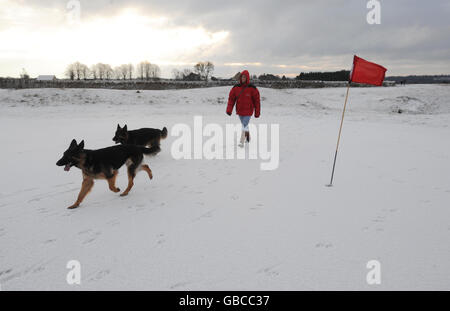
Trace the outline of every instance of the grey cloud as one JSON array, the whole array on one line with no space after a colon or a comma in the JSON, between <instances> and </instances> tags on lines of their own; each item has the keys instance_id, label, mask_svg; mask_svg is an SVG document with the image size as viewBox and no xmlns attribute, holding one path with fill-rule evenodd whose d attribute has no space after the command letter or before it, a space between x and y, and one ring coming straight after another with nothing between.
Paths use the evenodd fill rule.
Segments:
<instances>
[{"instance_id":1,"label":"grey cloud","mask_svg":"<svg viewBox=\"0 0 450 311\"><path fill-rule=\"evenodd\" d=\"M307 1L292 0L276 1L238 1L234 0L224 1L199 0L183 1L166 0L162 1L124 0L81 0L83 18L99 15L108 16L116 13L126 7L138 8L142 14L164 15L170 18L170 23L175 26L202 26L211 31L226 30L230 32L229 47L220 52L215 53L213 61L221 63L230 62L262 62L265 67L254 69L268 71L276 64L297 65L305 65L319 61L324 58L336 66L341 66L345 59L351 59L352 53L358 53L374 60L394 65L393 73L408 73L401 66L395 67L400 62L415 64L430 64L430 68L440 68L450 72L450 24L448 20L450 6L447 0L424 1L414 0L381 0L382 10L382 25L368 25L366 21L367 8L365 0ZM23 1L33 6L64 7L67 2L51 0L36 1L27 0ZM204 51L204 56L208 57L208 51Z\"/></svg>"}]
</instances>

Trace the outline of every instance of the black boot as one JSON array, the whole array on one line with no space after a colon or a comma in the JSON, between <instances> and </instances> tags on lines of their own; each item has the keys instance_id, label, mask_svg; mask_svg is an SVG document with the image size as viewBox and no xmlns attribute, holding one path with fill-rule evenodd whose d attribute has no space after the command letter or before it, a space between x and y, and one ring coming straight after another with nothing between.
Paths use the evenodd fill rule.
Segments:
<instances>
[{"instance_id":1,"label":"black boot","mask_svg":"<svg viewBox=\"0 0 450 311\"><path fill-rule=\"evenodd\" d=\"M250 142L250 136L249 131L246 131L245 133L246 141L249 142Z\"/></svg>"}]
</instances>

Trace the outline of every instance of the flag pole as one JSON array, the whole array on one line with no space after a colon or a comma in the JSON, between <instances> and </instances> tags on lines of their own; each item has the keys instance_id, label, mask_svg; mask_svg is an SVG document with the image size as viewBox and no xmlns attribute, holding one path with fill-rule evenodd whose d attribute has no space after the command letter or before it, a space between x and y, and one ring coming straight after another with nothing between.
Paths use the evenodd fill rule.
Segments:
<instances>
[{"instance_id":1,"label":"flag pole","mask_svg":"<svg viewBox=\"0 0 450 311\"><path fill-rule=\"evenodd\" d=\"M336 147L333 165L330 183L327 185L325 186L330 187L334 186L333 185L333 182L335 167L340 141L343 124L346 107L348 99L349 92L350 86L350 80L348 83L346 94L345 101L342 113L341 121L339 131Z\"/></svg>"}]
</instances>

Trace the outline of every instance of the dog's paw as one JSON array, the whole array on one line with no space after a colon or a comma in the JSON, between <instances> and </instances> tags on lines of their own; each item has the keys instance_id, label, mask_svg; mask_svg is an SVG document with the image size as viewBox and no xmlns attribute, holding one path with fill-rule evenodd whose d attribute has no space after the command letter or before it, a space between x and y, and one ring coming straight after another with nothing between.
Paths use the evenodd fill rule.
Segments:
<instances>
[{"instance_id":1,"label":"dog's paw","mask_svg":"<svg viewBox=\"0 0 450 311\"><path fill-rule=\"evenodd\" d=\"M120 188L117 188L114 190L112 190L116 193L120 192Z\"/></svg>"},{"instance_id":2,"label":"dog's paw","mask_svg":"<svg viewBox=\"0 0 450 311\"><path fill-rule=\"evenodd\" d=\"M71 206L70 206L66 209L74 209L78 207L80 205L73 205Z\"/></svg>"},{"instance_id":3,"label":"dog's paw","mask_svg":"<svg viewBox=\"0 0 450 311\"><path fill-rule=\"evenodd\" d=\"M129 194L127 193L123 193L119 195L122 197L127 196Z\"/></svg>"}]
</instances>

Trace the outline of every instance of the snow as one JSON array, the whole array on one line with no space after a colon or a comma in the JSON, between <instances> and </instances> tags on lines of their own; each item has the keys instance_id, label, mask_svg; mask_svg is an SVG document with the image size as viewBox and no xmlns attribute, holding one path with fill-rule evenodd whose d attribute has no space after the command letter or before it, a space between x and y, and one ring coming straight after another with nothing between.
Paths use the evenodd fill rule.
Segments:
<instances>
[{"instance_id":1,"label":"snow","mask_svg":"<svg viewBox=\"0 0 450 311\"><path fill-rule=\"evenodd\" d=\"M297 89L278 90L261 88L262 117L251 124L280 123L280 165L276 171L260 171L258 160L174 160L169 149L176 137L169 136L162 144L162 153L146 160L155 175L151 182L143 172L139 173L128 198L110 192L105 181L99 180L80 207L74 210L65 209L75 201L81 184L81 172L75 167L68 173L55 164L72 139L85 139L86 148L94 149L111 145L116 125L127 123L129 128L150 127L171 129L177 123L192 124L194 115L203 115L203 123L238 123L237 117L224 114L229 87L202 89L136 92L119 90L61 89L0 90L0 166L3 177L0 192L0 284L2 290L377 290L450 290L450 143L450 87L443 85L416 85L390 88L351 88L333 188L324 187L329 181L345 88ZM77 259L81 265L81 285L68 285L66 263ZM377 259L381 265L381 285L368 285L366 263ZM126 172L122 167L117 184L121 189L126 186Z\"/></svg>"}]
</instances>

